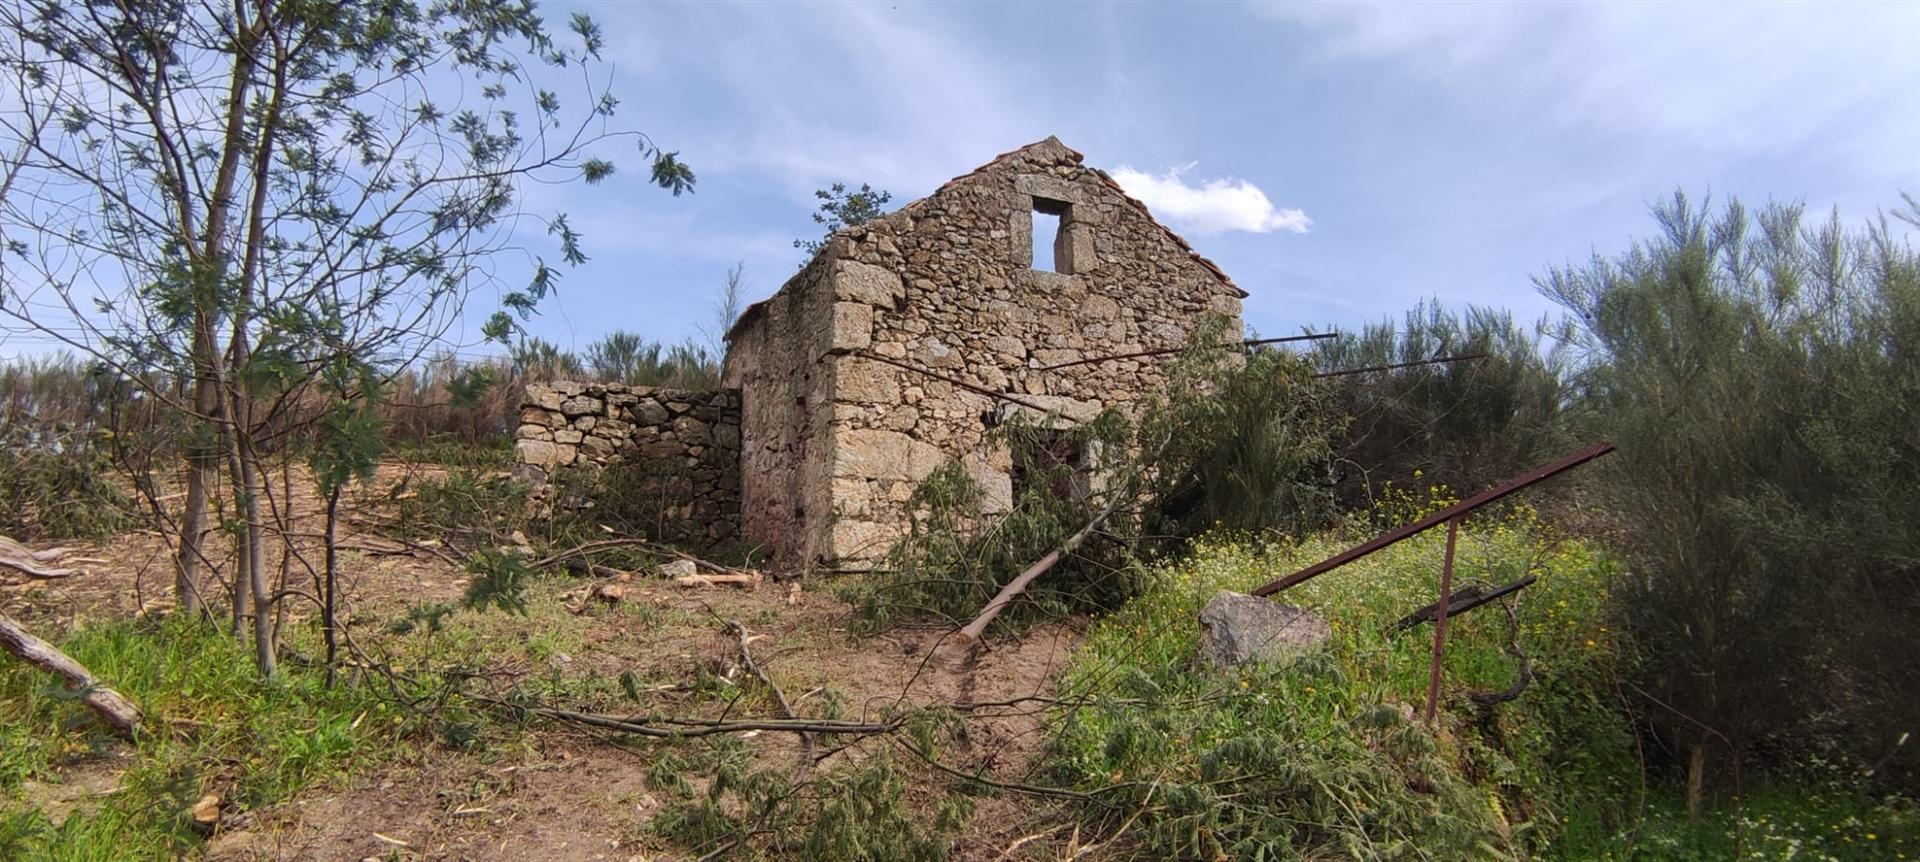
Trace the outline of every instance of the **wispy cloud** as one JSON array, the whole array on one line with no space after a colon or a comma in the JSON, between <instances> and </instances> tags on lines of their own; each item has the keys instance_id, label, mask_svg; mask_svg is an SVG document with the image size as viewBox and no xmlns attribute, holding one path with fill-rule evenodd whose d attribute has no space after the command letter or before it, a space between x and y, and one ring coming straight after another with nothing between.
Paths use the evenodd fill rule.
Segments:
<instances>
[{"instance_id":1,"label":"wispy cloud","mask_svg":"<svg viewBox=\"0 0 1920 862\"><path fill-rule=\"evenodd\" d=\"M1192 185L1185 176L1196 165L1189 163L1156 175L1125 166L1113 171L1112 176L1128 193L1144 202L1159 217L1189 231L1204 234L1238 231L1264 233L1281 230L1297 233L1307 233L1313 223L1302 209L1276 207L1262 190L1246 180L1227 178L1207 179Z\"/></svg>"},{"instance_id":2,"label":"wispy cloud","mask_svg":"<svg viewBox=\"0 0 1920 862\"><path fill-rule=\"evenodd\" d=\"M1568 126L1610 135L1653 136L1716 153L1774 151L1808 147L1881 159L1911 144L1920 126L1915 112L1885 109L1908 98L1920 74L1920 54L1912 50L1913 33L1920 32L1920 5L1889 3L1773 4L1738 8L1711 4L1407 4L1365 0L1335 4L1261 3L1257 13L1311 32L1322 60L1391 61L1413 75L1454 89L1475 100L1516 104Z\"/></svg>"},{"instance_id":3,"label":"wispy cloud","mask_svg":"<svg viewBox=\"0 0 1920 862\"><path fill-rule=\"evenodd\" d=\"M912 198L1009 147L1044 137L1051 130L1033 108L1028 80L1042 76L1034 60L1005 55L989 40L974 38L969 21L942 7L846 4L765 6L633 4L610 7L606 12L618 27L648 34L630 49L645 56L631 84L660 94L679 132L673 143L699 155L699 166L715 174L752 175L798 201L811 201L812 190L834 181L868 182Z\"/></svg>"}]
</instances>

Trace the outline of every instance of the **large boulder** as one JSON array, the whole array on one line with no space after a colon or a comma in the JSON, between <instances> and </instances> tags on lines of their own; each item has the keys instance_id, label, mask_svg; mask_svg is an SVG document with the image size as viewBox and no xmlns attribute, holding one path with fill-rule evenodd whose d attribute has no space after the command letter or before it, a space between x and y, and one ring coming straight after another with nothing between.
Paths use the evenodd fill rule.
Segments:
<instances>
[{"instance_id":1,"label":"large boulder","mask_svg":"<svg viewBox=\"0 0 1920 862\"><path fill-rule=\"evenodd\" d=\"M1280 604L1259 597L1222 590L1211 598L1198 615L1201 628L1200 651L1202 658L1222 668L1238 666L1250 662L1289 662L1324 643L1331 636L1331 626L1325 619L1303 608Z\"/></svg>"}]
</instances>

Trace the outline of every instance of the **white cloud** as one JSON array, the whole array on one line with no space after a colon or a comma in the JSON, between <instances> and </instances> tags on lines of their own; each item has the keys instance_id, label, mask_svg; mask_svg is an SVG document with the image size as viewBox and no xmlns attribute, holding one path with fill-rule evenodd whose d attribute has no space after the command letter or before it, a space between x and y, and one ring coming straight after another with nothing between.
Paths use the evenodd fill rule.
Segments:
<instances>
[{"instance_id":1,"label":"white cloud","mask_svg":"<svg viewBox=\"0 0 1920 862\"><path fill-rule=\"evenodd\" d=\"M1195 166L1190 163L1155 176L1126 166L1113 171L1112 176L1128 193L1144 202L1155 215L1184 229L1203 234L1237 231L1264 233L1281 230L1297 233L1308 233L1312 222L1302 209L1276 207L1262 190L1246 180L1227 178L1205 180L1196 185L1190 184L1183 176Z\"/></svg>"}]
</instances>

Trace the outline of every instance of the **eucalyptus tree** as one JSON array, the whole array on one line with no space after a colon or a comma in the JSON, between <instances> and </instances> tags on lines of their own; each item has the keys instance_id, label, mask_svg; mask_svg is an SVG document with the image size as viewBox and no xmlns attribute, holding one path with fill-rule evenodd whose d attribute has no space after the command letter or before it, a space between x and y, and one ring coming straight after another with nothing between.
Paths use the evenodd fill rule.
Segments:
<instances>
[{"instance_id":1,"label":"eucalyptus tree","mask_svg":"<svg viewBox=\"0 0 1920 862\"><path fill-rule=\"evenodd\" d=\"M618 101L607 88L601 29L582 14L553 30L525 0L154 0L145 2L15 0L0 10L0 67L15 94L0 101L5 200L0 205L0 321L56 340L109 366L145 388L195 428L186 449L186 501L173 535L179 608L198 613L206 593L208 497L223 468L236 493L233 625L250 616L260 670L273 673L272 603L296 591L270 589L263 564L271 512L265 458L284 447L298 414L326 416L314 433L370 433L356 410L311 410L314 401L368 402L398 368L458 335L470 298L487 293L497 308L479 329L483 337L506 341L556 284L558 270L587 259L564 213L535 214L519 193L528 182L601 182L614 173L613 146L635 145L655 184L679 196L693 187L692 171L645 136L613 125ZM323 491L372 463L321 445ZM550 245L555 264L532 249Z\"/></svg>"}]
</instances>

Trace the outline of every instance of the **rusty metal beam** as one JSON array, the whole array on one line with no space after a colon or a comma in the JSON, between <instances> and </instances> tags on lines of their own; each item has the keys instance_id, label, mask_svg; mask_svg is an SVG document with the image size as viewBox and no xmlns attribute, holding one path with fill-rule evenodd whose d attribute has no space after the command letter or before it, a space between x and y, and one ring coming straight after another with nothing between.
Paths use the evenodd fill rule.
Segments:
<instances>
[{"instance_id":1,"label":"rusty metal beam","mask_svg":"<svg viewBox=\"0 0 1920 862\"><path fill-rule=\"evenodd\" d=\"M1282 591L1333 569L1364 557L1545 480L1613 452L1615 447L1611 443L1603 442L1558 461L1539 468L1410 524L1401 527L1256 589L1252 595L1267 596Z\"/></svg>"},{"instance_id":2,"label":"rusty metal beam","mask_svg":"<svg viewBox=\"0 0 1920 862\"><path fill-rule=\"evenodd\" d=\"M1449 519L1440 592L1436 605L1435 626L1425 718L1430 728L1436 718L1443 672L1444 648L1451 601L1451 589L1458 529L1465 514Z\"/></svg>"},{"instance_id":3,"label":"rusty metal beam","mask_svg":"<svg viewBox=\"0 0 1920 862\"><path fill-rule=\"evenodd\" d=\"M1148 350L1086 358L1040 367L1035 370L1048 371L1088 364L1125 359L1138 358L1178 353L1189 348L1182 347ZM1302 335L1240 341L1236 344L1224 344L1220 347L1247 347L1272 344L1328 339L1337 337L1338 333L1312 333Z\"/></svg>"},{"instance_id":4,"label":"rusty metal beam","mask_svg":"<svg viewBox=\"0 0 1920 862\"><path fill-rule=\"evenodd\" d=\"M1475 592L1470 595L1464 590L1455 593L1455 599L1448 606L1447 613L1451 616L1458 616L1497 600L1531 585L1538 580L1538 576L1528 576L1522 579L1483 593ZM1437 603L1428 605L1401 619L1395 625L1396 631L1404 631L1426 622L1434 620L1438 610Z\"/></svg>"},{"instance_id":5,"label":"rusty metal beam","mask_svg":"<svg viewBox=\"0 0 1920 862\"><path fill-rule=\"evenodd\" d=\"M1486 352L1453 356L1439 357L1409 362L1336 370L1317 373L1313 375L1314 379L1322 379L1440 364L1476 360L1488 357Z\"/></svg>"}]
</instances>

